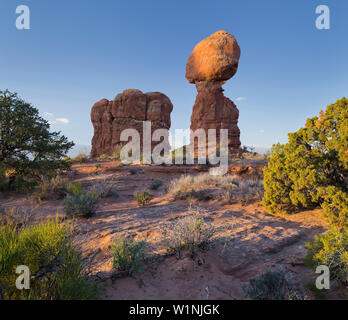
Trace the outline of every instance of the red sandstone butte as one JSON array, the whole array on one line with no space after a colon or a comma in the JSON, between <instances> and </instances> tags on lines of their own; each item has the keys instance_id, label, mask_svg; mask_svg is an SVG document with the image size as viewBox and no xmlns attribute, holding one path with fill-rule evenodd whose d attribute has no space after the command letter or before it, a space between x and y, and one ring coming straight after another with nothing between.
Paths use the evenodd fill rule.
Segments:
<instances>
[{"instance_id":1,"label":"red sandstone butte","mask_svg":"<svg viewBox=\"0 0 348 320\"><path fill-rule=\"evenodd\" d=\"M203 129L207 132L208 129L217 129L217 141L219 141L219 135L220 129L228 129L228 145L229 149L236 150L240 148L240 131L238 127L239 112L236 106L231 100L224 96L222 85L237 72L240 55L240 48L235 38L225 31L219 31L198 43L189 57L186 67L186 77L190 83L195 83L198 92L193 109L191 120L191 130Z\"/></svg>"},{"instance_id":2,"label":"red sandstone butte","mask_svg":"<svg viewBox=\"0 0 348 320\"><path fill-rule=\"evenodd\" d=\"M117 95L113 101L103 99L93 105L91 112L91 119L94 129L94 135L92 141L91 157L95 158L101 155L111 155L118 146L122 146L125 142L120 141L121 132L125 129L135 129L139 132L141 145L143 140L143 121L151 121L151 127L152 133L158 129L169 129L171 125L170 115L173 109L173 105L168 97L162 93L158 92L154 92L144 93L139 90L133 89L128 89ZM152 149L158 142L152 142Z\"/></svg>"}]
</instances>

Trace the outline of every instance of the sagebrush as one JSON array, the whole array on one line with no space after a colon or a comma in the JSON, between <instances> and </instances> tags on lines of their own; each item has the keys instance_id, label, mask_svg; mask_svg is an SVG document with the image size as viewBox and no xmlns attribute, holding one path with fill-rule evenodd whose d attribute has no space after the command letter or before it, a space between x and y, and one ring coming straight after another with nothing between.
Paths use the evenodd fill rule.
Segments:
<instances>
[{"instance_id":1,"label":"sagebrush","mask_svg":"<svg viewBox=\"0 0 348 320\"><path fill-rule=\"evenodd\" d=\"M180 258L182 250L187 250L193 258L194 257L198 249L205 249L213 237L215 230L213 226L205 222L203 218L199 217L199 210L195 210L189 209L189 215L183 218L179 218L173 222L169 222L165 224L162 231L163 235L163 242L168 251L177 254Z\"/></svg>"},{"instance_id":2,"label":"sagebrush","mask_svg":"<svg viewBox=\"0 0 348 320\"><path fill-rule=\"evenodd\" d=\"M129 275L142 269L143 263L146 257L146 250L148 245L146 241L136 241L132 239L123 238L119 238L114 241L112 246L113 262L113 268L118 272L123 272Z\"/></svg>"}]
</instances>

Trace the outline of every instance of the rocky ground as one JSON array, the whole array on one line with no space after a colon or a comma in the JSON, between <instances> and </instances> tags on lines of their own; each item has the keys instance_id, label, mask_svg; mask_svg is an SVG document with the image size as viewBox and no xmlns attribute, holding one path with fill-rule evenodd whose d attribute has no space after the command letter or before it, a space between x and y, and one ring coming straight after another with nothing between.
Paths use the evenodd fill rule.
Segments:
<instances>
[{"instance_id":1,"label":"rocky ground","mask_svg":"<svg viewBox=\"0 0 348 320\"><path fill-rule=\"evenodd\" d=\"M87 186L106 179L115 182L117 195L103 199L95 216L89 219L71 221L74 231L74 242L81 250L85 265L91 277L102 284L102 299L241 299L246 298L241 286L251 278L269 268L277 270L282 268L291 274L295 285L306 293L309 299L313 297L311 293L305 286L316 277L313 271L303 265L302 261L306 253L305 242L313 239L313 235L323 233L328 227L322 218L319 210L308 211L286 216L275 216L267 213L260 202L252 203L244 206L240 204L224 205L217 199L207 201L169 200L165 190L171 179L177 178L184 174L199 174L205 167L165 166L120 166L112 161L74 165L73 170L69 175L73 180L80 181ZM188 214L193 209L208 223L215 227L215 232L210 249L198 253L194 259L184 256L180 259L175 256L169 256L163 244L162 230L166 223ZM130 236L148 241L150 253L153 257L146 265L144 270L129 277L117 278L112 269L112 256L110 250L113 240L121 236ZM34 208L35 219L44 219L57 216L64 217L62 200L44 202ZM133 195L134 191L147 189L154 178L163 180L163 184L157 191L151 191L153 198L148 206L138 207ZM33 203L26 196L8 195L0 200L0 206L8 207L33 208ZM263 162L250 160L230 167L230 171L242 174L246 177L250 174L257 175ZM134 171L129 173L131 167Z\"/></svg>"}]
</instances>

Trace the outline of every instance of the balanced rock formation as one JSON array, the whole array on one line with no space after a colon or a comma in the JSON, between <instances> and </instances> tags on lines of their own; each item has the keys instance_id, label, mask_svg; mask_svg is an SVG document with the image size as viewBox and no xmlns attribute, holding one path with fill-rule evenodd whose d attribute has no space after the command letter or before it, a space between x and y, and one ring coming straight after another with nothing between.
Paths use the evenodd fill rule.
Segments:
<instances>
[{"instance_id":1,"label":"balanced rock formation","mask_svg":"<svg viewBox=\"0 0 348 320\"><path fill-rule=\"evenodd\" d=\"M113 101L103 99L93 105L91 112L91 119L94 129L94 135L92 141L91 157L94 158L104 154L109 155L113 153L117 146L122 146L126 142L121 142L120 137L122 131L126 129L135 129L139 132L141 145L143 140L143 121L151 121L151 133L158 129L169 129L171 125L170 113L172 112L173 106L169 98L161 92L154 92L144 93L139 90L133 89L128 89L117 95ZM159 143L159 142L152 143L152 148Z\"/></svg>"},{"instance_id":2,"label":"balanced rock formation","mask_svg":"<svg viewBox=\"0 0 348 320\"><path fill-rule=\"evenodd\" d=\"M200 128L204 129L207 135L209 129L216 129L218 144L219 140L220 129L228 129L228 147L232 150L237 150L240 146L240 132L238 125L239 112L235 104L229 99L224 96L222 85L237 72L240 55L240 49L236 39L225 31L218 31L196 45L188 60L186 67L186 77L190 83L195 83L198 92L191 117L191 130L195 131Z\"/></svg>"}]
</instances>

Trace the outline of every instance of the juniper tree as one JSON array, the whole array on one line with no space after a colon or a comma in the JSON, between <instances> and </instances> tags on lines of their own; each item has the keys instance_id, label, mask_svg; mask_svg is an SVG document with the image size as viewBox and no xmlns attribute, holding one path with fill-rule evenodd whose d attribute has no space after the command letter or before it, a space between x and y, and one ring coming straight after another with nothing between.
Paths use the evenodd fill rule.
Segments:
<instances>
[{"instance_id":1,"label":"juniper tree","mask_svg":"<svg viewBox=\"0 0 348 320\"><path fill-rule=\"evenodd\" d=\"M348 170L348 99L342 98L319 113L319 117L308 118L305 127L288 135L289 141L285 144L276 144L272 148L267 167L264 171L264 183L265 187L264 204L271 212L281 211L286 212L321 205L324 210L324 214L331 223L346 227L348 223L348 180L347 176Z\"/></svg>"},{"instance_id":2,"label":"juniper tree","mask_svg":"<svg viewBox=\"0 0 348 320\"><path fill-rule=\"evenodd\" d=\"M0 166L2 173L6 171L9 176L9 186L18 175L24 175L36 178L44 174L51 174L59 170L64 170L69 168L69 162L62 160L69 150L74 144L59 132L50 132L50 124L40 116L38 110L30 104L19 98L16 93L12 93L7 90L3 91L0 90Z\"/></svg>"}]
</instances>

